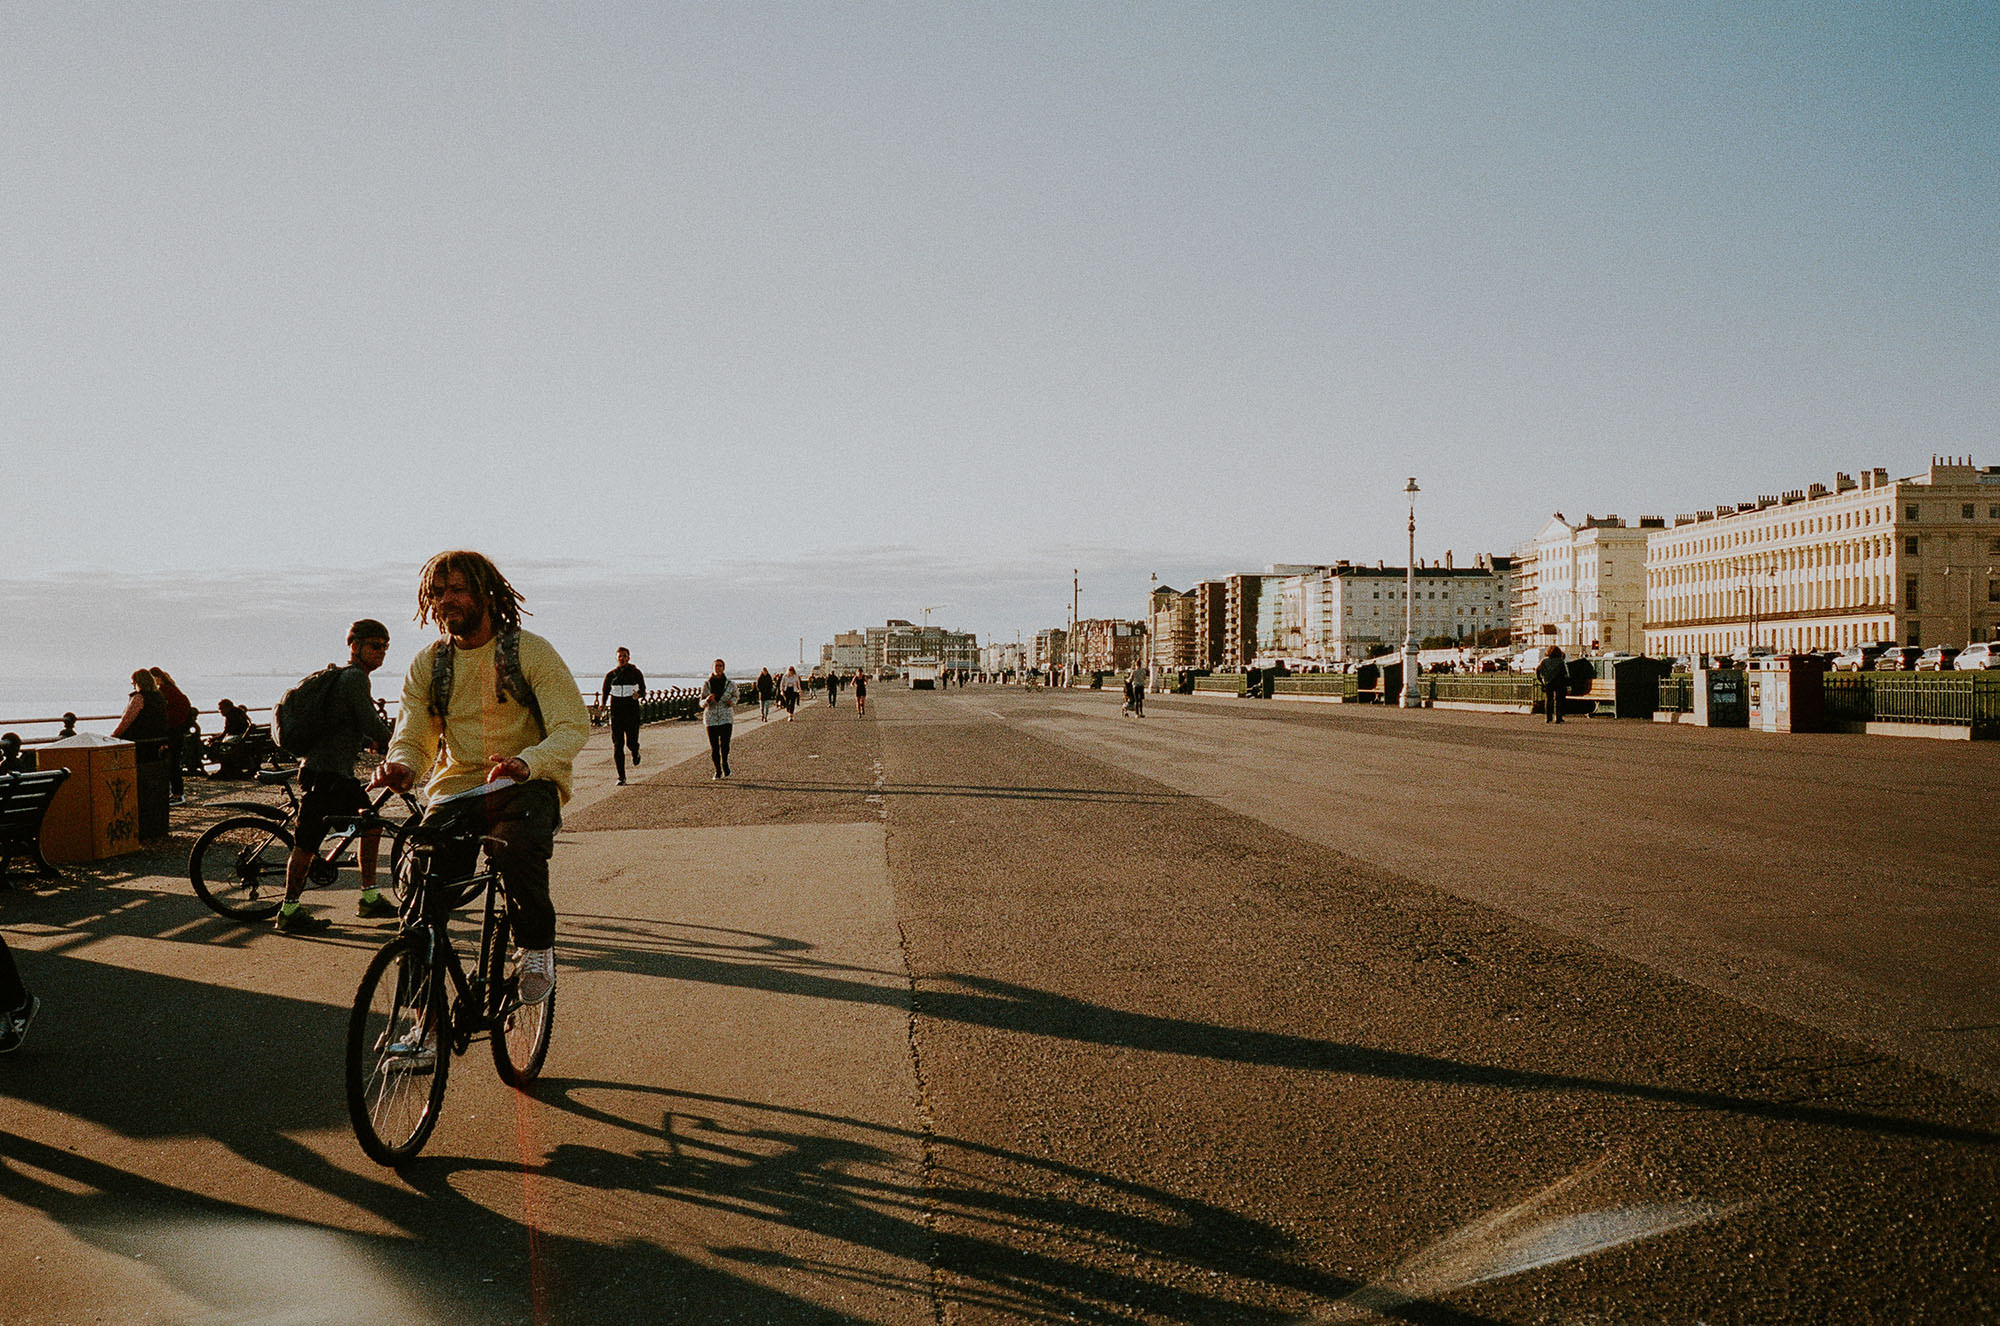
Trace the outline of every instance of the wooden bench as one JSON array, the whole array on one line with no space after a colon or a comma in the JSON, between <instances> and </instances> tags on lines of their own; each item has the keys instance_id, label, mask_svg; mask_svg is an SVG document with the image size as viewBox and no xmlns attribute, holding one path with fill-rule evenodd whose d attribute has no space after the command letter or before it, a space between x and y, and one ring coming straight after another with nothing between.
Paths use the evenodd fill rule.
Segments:
<instances>
[{"instance_id":1,"label":"wooden bench","mask_svg":"<svg viewBox=\"0 0 2000 1326\"><path fill-rule=\"evenodd\" d=\"M65 767L39 772L0 775L0 874L4 872L12 856L19 854L32 859L42 875L51 876L60 873L46 859L41 848L41 834L44 818L57 792L71 771Z\"/></svg>"},{"instance_id":2,"label":"wooden bench","mask_svg":"<svg viewBox=\"0 0 2000 1326\"><path fill-rule=\"evenodd\" d=\"M219 767L212 777L238 779L249 778L267 763L279 764L278 751L267 724L253 724L240 736L211 738L206 756Z\"/></svg>"}]
</instances>

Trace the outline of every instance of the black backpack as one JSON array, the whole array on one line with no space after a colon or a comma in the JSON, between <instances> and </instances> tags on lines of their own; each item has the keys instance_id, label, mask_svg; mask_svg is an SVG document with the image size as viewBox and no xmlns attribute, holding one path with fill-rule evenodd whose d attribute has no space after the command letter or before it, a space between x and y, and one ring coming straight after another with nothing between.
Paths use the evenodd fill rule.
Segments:
<instances>
[{"instance_id":1,"label":"black backpack","mask_svg":"<svg viewBox=\"0 0 2000 1326\"><path fill-rule=\"evenodd\" d=\"M278 746L294 756L304 758L328 733L340 676L346 670L345 665L332 664L303 678L283 695L274 711L272 737Z\"/></svg>"}]
</instances>

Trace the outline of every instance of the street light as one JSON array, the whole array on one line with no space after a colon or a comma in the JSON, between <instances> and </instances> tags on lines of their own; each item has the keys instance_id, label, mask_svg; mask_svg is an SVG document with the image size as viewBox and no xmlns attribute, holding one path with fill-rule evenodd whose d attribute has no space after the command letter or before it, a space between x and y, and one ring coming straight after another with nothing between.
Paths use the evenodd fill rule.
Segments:
<instances>
[{"instance_id":1,"label":"street light","mask_svg":"<svg viewBox=\"0 0 2000 1326\"><path fill-rule=\"evenodd\" d=\"M1156 692L1159 665L1158 652L1158 636L1155 629L1155 614L1157 610L1158 573L1150 573L1151 588L1147 602L1146 625L1146 648L1148 663L1147 690Z\"/></svg>"},{"instance_id":2,"label":"street light","mask_svg":"<svg viewBox=\"0 0 2000 1326\"><path fill-rule=\"evenodd\" d=\"M1410 477L1404 490L1409 503L1408 538L1408 563L1406 569L1405 622L1406 628L1402 652L1402 690L1399 704L1404 708L1420 707L1421 701L1416 678L1418 663L1413 614L1415 557L1414 552L1414 500L1420 490L1414 477Z\"/></svg>"}]
</instances>

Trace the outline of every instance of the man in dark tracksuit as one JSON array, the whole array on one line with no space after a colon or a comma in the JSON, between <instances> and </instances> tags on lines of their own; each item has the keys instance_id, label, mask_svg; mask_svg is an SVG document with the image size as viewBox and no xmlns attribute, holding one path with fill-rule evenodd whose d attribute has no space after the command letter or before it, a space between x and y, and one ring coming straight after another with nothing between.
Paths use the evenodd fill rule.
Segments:
<instances>
[{"instance_id":1,"label":"man in dark tracksuit","mask_svg":"<svg viewBox=\"0 0 2000 1326\"><path fill-rule=\"evenodd\" d=\"M625 755L628 744L633 767L640 765L639 731L641 718L640 697L645 689L643 674L630 662L630 650L621 646L617 651L618 666L605 675L599 702L608 706L618 784L626 784Z\"/></svg>"}]
</instances>

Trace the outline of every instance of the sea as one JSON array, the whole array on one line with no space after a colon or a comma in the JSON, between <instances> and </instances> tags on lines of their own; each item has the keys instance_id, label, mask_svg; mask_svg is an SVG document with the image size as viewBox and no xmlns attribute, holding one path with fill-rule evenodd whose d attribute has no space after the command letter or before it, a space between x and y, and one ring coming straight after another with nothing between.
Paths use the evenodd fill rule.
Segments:
<instances>
[{"instance_id":1,"label":"sea","mask_svg":"<svg viewBox=\"0 0 2000 1326\"><path fill-rule=\"evenodd\" d=\"M81 669L68 677L0 677L0 732L13 731L30 743L51 738L60 730L60 716L67 711L79 715L78 731L108 734L122 715L131 689L129 670L110 674ZM257 721L268 721L269 710L304 674L269 672L226 672L218 673L176 673L174 679L199 710L203 731L220 731L215 702L225 697L249 709ZM393 718L400 693L402 673L385 668L373 676L375 696L387 701ZM698 686L704 678L693 674L648 674L646 683L654 689ZM575 674L587 701L597 696L603 673Z\"/></svg>"}]
</instances>

